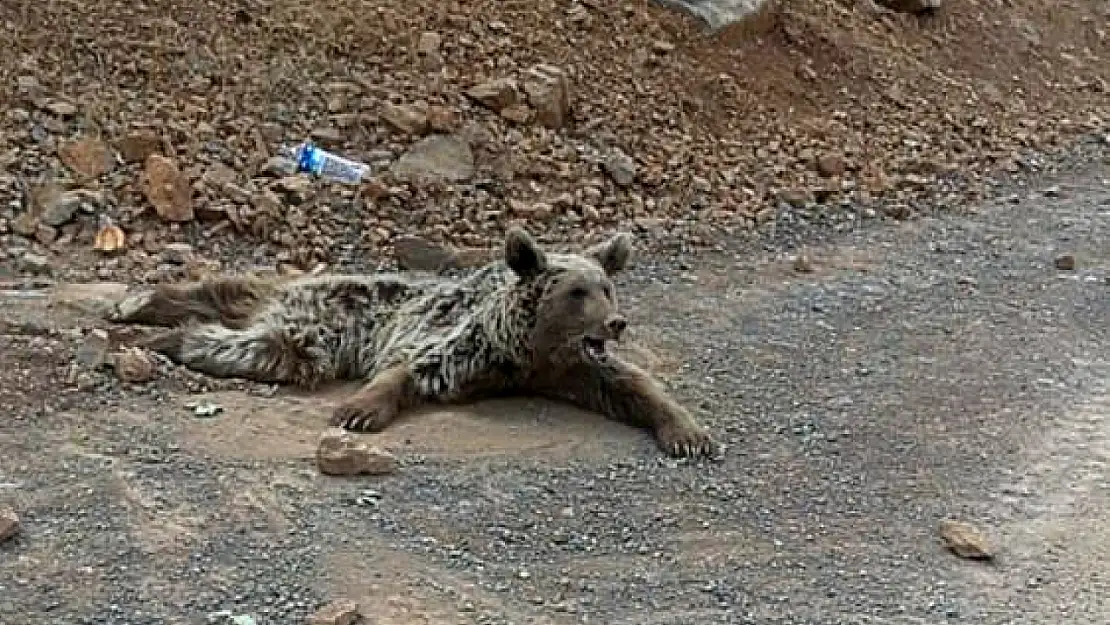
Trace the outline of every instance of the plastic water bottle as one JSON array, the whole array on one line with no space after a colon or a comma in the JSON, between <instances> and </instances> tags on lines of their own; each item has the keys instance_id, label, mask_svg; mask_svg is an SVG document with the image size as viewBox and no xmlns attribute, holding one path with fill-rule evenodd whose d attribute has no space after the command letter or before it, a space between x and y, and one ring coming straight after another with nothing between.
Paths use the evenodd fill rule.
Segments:
<instances>
[{"instance_id":1,"label":"plastic water bottle","mask_svg":"<svg viewBox=\"0 0 1110 625\"><path fill-rule=\"evenodd\" d=\"M293 148L283 150L287 156L296 162L299 171L311 173L319 177L347 184L358 184L369 169L367 165L359 162L344 158L319 148L310 142L306 141Z\"/></svg>"}]
</instances>

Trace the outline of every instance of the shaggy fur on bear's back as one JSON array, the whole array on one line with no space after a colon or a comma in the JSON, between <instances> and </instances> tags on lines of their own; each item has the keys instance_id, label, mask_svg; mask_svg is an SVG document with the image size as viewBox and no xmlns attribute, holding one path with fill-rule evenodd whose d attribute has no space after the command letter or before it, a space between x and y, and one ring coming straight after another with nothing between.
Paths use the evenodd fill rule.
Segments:
<instances>
[{"instance_id":1,"label":"shaggy fur on bear's back","mask_svg":"<svg viewBox=\"0 0 1110 625\"><path fill-rule=\"evenodd\" d=\"M116 320L177 327L150 342L150 346L187 367L213 375L312 387L327 380L360 379L366 384L338 407L330 422L354 430L380 430L405 409L424 402L458 402L496 394L523 392L559 398L653 430L662 446L674 455L707 455L716 448L707 433L643 371L617 357L606 344L619 339L628 322L619 312L611 276L625 267L631 250L629 237L621 234L580 254L545 252L521 229L508 232L503 258L456 278L412 273L309 276L278 284L242 277L224 276L186 285L165 285L121 303Z\"/></svg>"}]
</instances>

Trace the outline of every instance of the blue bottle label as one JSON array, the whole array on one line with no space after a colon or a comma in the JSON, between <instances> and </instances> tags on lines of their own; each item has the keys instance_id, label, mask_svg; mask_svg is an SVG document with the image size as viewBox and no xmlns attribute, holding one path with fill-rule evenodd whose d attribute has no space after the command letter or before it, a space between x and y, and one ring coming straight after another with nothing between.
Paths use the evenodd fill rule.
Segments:
<instances>
[{"instance_id":1,"label":"blue bottle label","mask_svg":"<svg viewBox=\"0 0 1110 625\"><path fill-rule=\"evenodd\" d=\"M310 144L304 144L298 151L298 168L302 171L314 173L318 173L322 162L322 156L317 148Z\"/></svg>"}]
</instances>

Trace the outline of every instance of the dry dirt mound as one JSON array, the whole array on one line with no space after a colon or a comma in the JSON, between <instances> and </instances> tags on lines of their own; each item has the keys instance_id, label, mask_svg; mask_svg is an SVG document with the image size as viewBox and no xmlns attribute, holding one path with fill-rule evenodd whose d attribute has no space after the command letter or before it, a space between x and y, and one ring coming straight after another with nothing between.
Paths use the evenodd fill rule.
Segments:
<instances>
[{"instance_id":1,"label":"dry dirt mound","mask_svg":"<svg viewBox=\"0 0 1110 625\"><path fill-rule=\"evenodd\" d=\"M350 262L386 254L391 241L407 231L477 247L490 244L511 220L525 220L549 239L580 239L620 225L696 243L712 237L715 228L751 232L788 210L799 220L853 221L885 212L904 218L926 197L954 204L988 167L1027 168L1023 150L1051 148L1082 133L1107 129L1110 69L1105 1L960 0L928 19L875 11L872 2L817 0L782 2L753 21L707 37L694 19L643 0L618 3L588 1L450 2L223 0L206 3L54 0L0 5L0 35L9 45L0 67L0 193L15 199L0 207L0 266L27 272L58 270L152 279L227 264ZM354 190L289 176L270 161L280 145L308 138L374 166L372 178ZM424 166L458 172L454 180L397 180L397 161L417 145ZM89 248L111 221L127 234L126 253L96 254ZM463 140L444 152L442 140L420 143L426 134L455 134ZM561 108L560 73L571 87L570 111Z\"/></svg>"}]
</instances>

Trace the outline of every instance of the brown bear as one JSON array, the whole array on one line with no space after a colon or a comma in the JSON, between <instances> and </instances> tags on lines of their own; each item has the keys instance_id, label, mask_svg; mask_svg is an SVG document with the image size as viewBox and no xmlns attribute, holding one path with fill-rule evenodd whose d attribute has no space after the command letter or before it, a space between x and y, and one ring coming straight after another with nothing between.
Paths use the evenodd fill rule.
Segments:
<instances>
[{"instance_id":1,"label":"brown bear","mask_svg":"<svg viewBox=\"0 0 1110 625\"><path fill-rule=\"evenodd\" d=\"M223 276L177 285L164 285L121 301L112 316L114 321L174 327L148 341L147 346L180 364L205 374L311 387L329 380L356 379L366 383L337 406L329 423L354 431L380 431L405 410L426 402L462 402L495 395L525 393L563 400L621 421L651 429L662 449L674 456L713 456L718 448L705 429L642 369L618 357L611 349L628 324L619 311L611 276L625 268L631 252L631 237L622 233L581 253L546 252L521 228L508 231L502 257L456 277L418 273L307 276L279 282L241 276Z\"/></svg>"}]
</instances>

